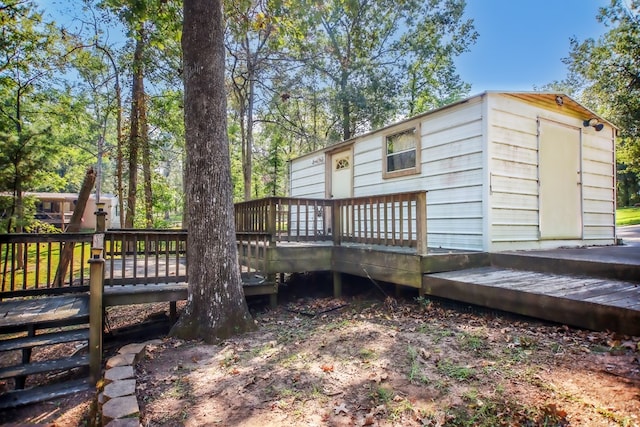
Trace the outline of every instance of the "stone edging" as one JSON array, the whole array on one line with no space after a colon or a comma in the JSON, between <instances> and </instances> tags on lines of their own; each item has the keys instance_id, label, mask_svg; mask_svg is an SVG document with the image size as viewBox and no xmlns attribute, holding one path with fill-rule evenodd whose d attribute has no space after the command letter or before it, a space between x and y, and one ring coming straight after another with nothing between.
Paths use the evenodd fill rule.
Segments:
<instances>
[{"instance_id":1,"label":"stone edging","mask_svg":"<svg viewBox=\"0 0 640 427\"><path fill-rule=\"evenodd\" d=\"M104 375L104 387L98 396L98 406L100 425L107 427L140 427L140 421L139 407L135 392L136 388L135 365L143 354L147 344L160 344L162 340L152 340L142 343L128 344L121 348L116 355L107 360Z\"/></svg>"}]
</instances>

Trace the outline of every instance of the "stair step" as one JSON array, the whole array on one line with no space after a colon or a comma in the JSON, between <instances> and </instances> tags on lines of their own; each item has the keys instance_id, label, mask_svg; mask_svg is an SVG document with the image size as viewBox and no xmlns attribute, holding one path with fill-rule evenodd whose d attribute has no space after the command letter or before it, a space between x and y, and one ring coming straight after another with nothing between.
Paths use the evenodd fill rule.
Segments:
<instances>
[{"instance_id":1,"label":"stair step","mask_svg":"<svg viewBox=\"0 0 640 427\"><path fill-rule=\"evenodd\" d=\"M63 359L51 360L31 363L0 368L0 379L11 378L24 375L30 375L53 371L66 370L81 367L89 366L89 355L84 355L74 356Z\"/></svg>"},{"instance_id":2,"label":"stair step","mask_svg":"<svg viewBox=\"0 0 640 427\"><path fill-rule=\"evenodd\" d=\"M47 345L84 340L89 340L89 329L76 329L67 331L42 334L30 337L23 337L0 341L0 352L4 351L8 351Z\"/></svg>"},{"instance_id":3,"label":"stair step","mask_svg":"<svg viewBox=\"0 0 640 427\"><path fill-rule=\"evenodd\" d=\"M75 380L21 390L16 390L0 395L0 408L2 410L49 400L80 392L94 389L86 379Z\"/></svg>"}]
</instances>

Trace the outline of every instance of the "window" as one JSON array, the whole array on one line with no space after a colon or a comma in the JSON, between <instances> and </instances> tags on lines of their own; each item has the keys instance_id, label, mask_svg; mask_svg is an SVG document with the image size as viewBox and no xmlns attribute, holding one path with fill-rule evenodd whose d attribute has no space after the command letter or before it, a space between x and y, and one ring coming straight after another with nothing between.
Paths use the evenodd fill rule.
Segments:
<instances>
[{"instance_id":1,"label":"window","mask_svg":"<svg viewBox=\"0 0 640 427\"><path fill-rule=\"evenodd\" d=\"M384 177L388 178L405 175L419 173L419 145L417 128L415 127L404 131L386 136L386 148L385 146L386 161L384 173Z\"/></svg>"},{"instance_id":2,"label":"window","mask_svg":"<svg viewBox=\"0 0 640 427\"><path fill-rule=\"evenodd\" d=\"M342 158L337 160L336 163L336 170L340 170L349 168L349 159L348 157L346 158Z\"/></svg>"}]
</instances>

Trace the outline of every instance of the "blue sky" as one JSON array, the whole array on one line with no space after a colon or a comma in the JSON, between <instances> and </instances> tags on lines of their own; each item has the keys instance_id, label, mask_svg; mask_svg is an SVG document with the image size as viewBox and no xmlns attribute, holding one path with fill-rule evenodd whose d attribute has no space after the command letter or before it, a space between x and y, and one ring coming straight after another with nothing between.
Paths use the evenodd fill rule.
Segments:
<instances>
[{"instance_id":1,"label":"blue sky","mask_svg":"<svg viewBox=\"0 0 640 427\"><path fill-rule=\"evenodd\" d=\"M455 60L458 72L464 81L472 84L471 95L488 90L529 91L555 80L562 80L566 75L566 66L560 61L569 54L569 38L574 36L581 41L589 37L597 38L607 30L604 26L596 21L599 7L606 6L611 0L467 0L465 16L472 19L479 37L475 45L471 46L471 50ZM58 19L62 16L68 19L74 15L73 8L79 6L74 0L37 0L48 15ZM118 37L112 33L112 41Z\"/></svg>"},{"instance_id":2,"label":"blue sky","mask_svg":"<svg viewBox=\"0 0 640 427\"><path fill-rule=\"evenodd\" d=\"M606 27L595 20L599 7L606 6L610 0L467 0L466 17L474 19L475 30L480 34L476 44L471 47L471 51L462 55L456 62L458 72L464 81L472 84L471 94L476 94L488 90L516 90L529 91L555 80L562 80L566 75L566 67L561 60L569 55L569 39L574 36L581 41L587 38L597 38L606 32Z\"/></svg>"}]
</instances>

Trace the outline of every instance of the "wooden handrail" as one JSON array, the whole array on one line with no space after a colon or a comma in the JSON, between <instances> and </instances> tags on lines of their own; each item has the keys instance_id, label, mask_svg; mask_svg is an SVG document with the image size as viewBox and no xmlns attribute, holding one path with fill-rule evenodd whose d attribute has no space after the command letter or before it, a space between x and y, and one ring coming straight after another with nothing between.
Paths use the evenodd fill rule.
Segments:
<instances>
[{"instance_id":1,"label":"wooden handrail","mask_svg":"<svg viewBox=\"0 0 640 427\"><path fill-rule=\"evenodd\" d=\"M345 242L372 245L408 247L415 248L418 254L425 254L427 246L426 223L426 191L409 192L340 199L334 199L334 243L339 245Z\"/></svg>"},{"instance_id":2,"label":"wooden handrail","mask_svg":"<svg viewBox=\"0 0 640 427\"><path fill-rule=\"evenodd\" d=\"M280 197L270 197L235 204L236 232L262 232L270 234L275 241L332 241L336 245L348 242L373 245L409 247L415 248L418 254L425 254L427 250L426 209L426 191L417 191L340 199L323 199Z\"/></svg>"}]
</instances>

